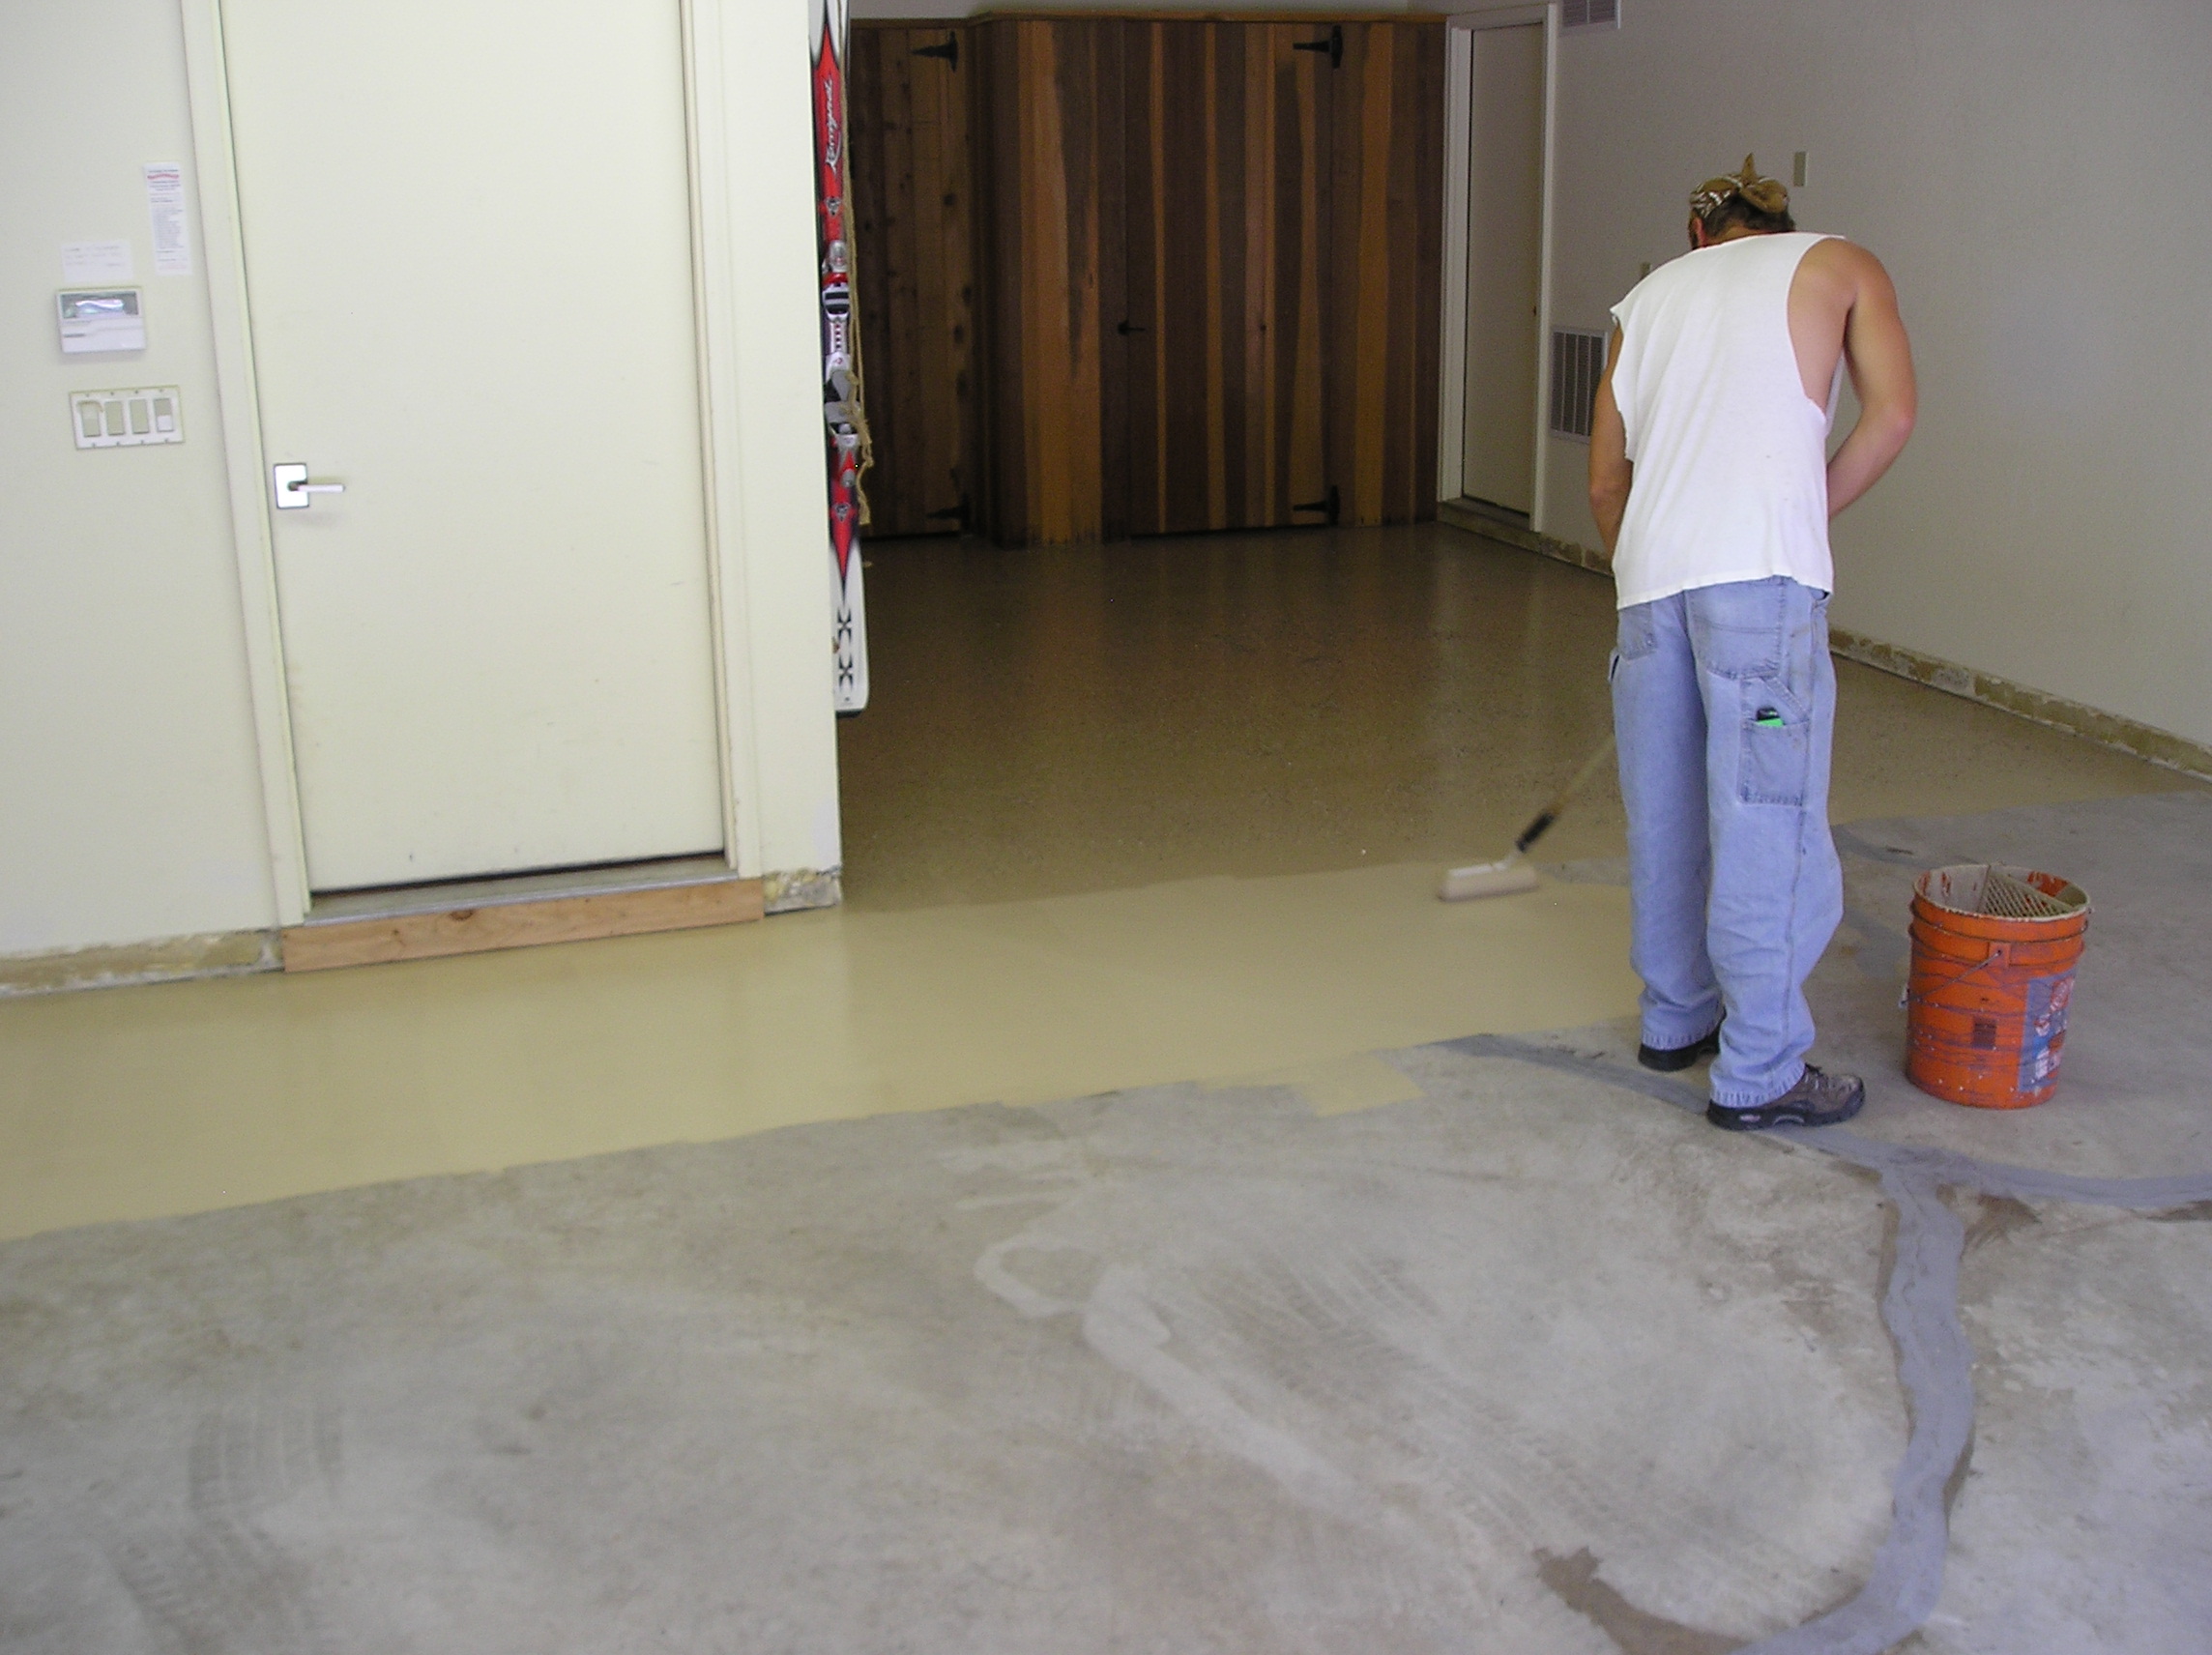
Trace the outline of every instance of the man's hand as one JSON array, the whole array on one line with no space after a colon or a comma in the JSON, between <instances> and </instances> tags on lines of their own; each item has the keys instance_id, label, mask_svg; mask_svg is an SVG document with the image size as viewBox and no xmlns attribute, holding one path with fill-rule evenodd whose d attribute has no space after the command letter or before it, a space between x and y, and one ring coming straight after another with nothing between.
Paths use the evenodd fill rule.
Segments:
<instances>
[{"instance_id":1,"label":"man's hand","mask_svg":"<svg viewBox=\"0 0 2212 1655\"><path fill-rule=\"evenodd\" d=\"M1615 554L1622 520L1633 482L1633 467L1625 451L1625 430L1612 388L1613 369L1619 358L1622 334L1617 325L1612 332L1606 370L1595 394L1588 463L1588 498L1609 565Z\"/></svg>"}]
</instances>

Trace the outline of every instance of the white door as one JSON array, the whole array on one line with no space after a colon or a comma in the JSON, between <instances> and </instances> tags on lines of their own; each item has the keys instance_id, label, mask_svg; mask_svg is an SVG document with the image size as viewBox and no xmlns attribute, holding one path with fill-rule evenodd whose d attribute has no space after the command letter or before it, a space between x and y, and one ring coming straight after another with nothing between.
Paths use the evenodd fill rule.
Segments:
<instances>
[{"instance_id":1,"label":"white door","mask_svg":"<svg viewBox=\"0 0 2212 1655\"><path fill-rule=\"evenodd\" d=\"M1542 185L1544 31L1541 24L1478 30L1471 33L1472 75L1470 131L1468 308L1463 491L1468 496L1527 514L1533 509Z\"/></svg>"},{"instance_id":2,"label":"white door","mask_svg":"<svg viewBox=\"0 0 2212 1655\"><path fill-rule=\"evenodd\" d=\"M310 887L321 891L710 852L724 844L694 339L685 115L678 0L223 0L222 15L265 456L345 489L272 514L281 629Z\"/></svg>"}]
</instances>

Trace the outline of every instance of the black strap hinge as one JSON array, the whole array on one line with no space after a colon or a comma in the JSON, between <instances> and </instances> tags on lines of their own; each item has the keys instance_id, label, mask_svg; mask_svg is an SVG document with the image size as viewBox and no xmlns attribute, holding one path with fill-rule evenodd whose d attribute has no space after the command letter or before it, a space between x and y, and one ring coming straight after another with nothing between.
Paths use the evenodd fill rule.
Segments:
<instances>
[{"instance_id":1,"label":"black strap hinge","mask_svg":"<svg viewBox=\"0 0 2212 1655\"><path fill-rule=\"evenodd\" d=\"M1331 69L1341 68L1344 54L1344 31L1342 25L1332 25L1329 37L1324 41L1294 43L1293 50L1327 53Z\"/></svg>"}]
</instances>

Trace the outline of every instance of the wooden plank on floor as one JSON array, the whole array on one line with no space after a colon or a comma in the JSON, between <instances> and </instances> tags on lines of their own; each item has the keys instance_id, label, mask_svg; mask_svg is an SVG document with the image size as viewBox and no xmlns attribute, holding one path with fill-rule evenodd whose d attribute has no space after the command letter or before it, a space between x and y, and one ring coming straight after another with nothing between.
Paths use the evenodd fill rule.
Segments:
<instances>
[{"instance_id":1,"label":"wooden plank on floor","mask_svg":"<svg viewBox=\"0 0 2212 1655\"><path fill-rule=\"evenodd\" d=\"M757 879L728 879L676 886L494 903L425 913L306 923L281 932L283 969L295 973L760 920L764 914L763 883Z\"/></svg>"}]
</instances>

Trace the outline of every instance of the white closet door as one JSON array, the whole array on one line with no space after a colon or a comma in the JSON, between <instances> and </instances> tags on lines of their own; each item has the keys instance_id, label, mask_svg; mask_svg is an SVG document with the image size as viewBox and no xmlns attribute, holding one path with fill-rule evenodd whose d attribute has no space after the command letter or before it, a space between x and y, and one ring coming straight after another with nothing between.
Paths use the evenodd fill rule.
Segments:
<instances>
[{"instance_id":1,"label":"white closet door","mask_svg":"<svg viewBox=\"0 0 2212 1655\"><path fill-rule=\"evenodd\" d=\"M1544 32L1540 24L1473 31L1470 159L1469 299L1463 493L1527 514L1534 504L1534 447L1541 248Z\"/></svg>"},{"instance_id":2,"label":"white closet door","mask_svg":"<svg viewBox=\"0 0 2212 1655\"><path fill-rule=\"evenodd\" d=\"M223 21L261 418L267 457L345 488L273 513L283 643L310 886L323 891L715 851L724 842L694 341L684 74L678 0L376 0L375 4L223 0Z\"/></svg>"}]
</instances>

